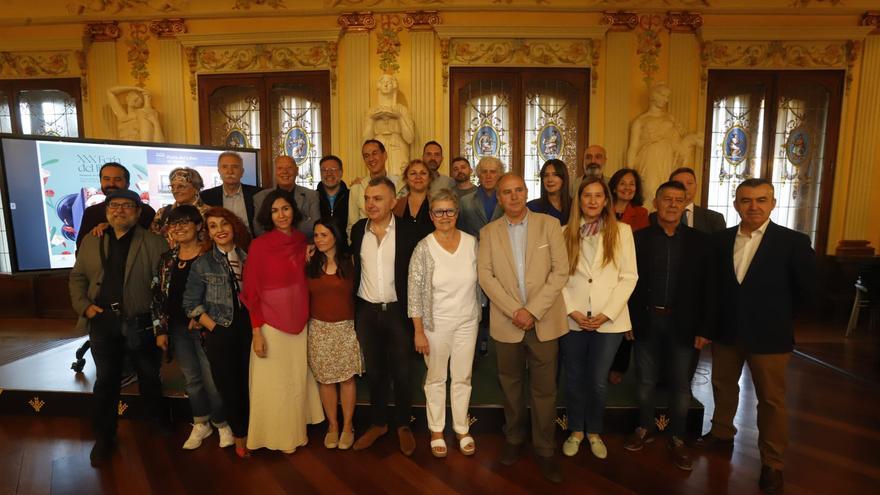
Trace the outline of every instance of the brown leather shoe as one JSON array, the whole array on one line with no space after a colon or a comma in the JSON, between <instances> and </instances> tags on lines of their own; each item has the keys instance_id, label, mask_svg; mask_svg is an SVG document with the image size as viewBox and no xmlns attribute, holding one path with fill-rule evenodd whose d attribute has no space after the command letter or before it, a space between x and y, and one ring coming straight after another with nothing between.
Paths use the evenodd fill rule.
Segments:
<instances>
[{"instance_id":1,"label":"brown leather shoe","mask_svg":"<svg viewBox=\"0 0 880 495\"><path fill-rule=\"evenodd\" d=\"M668 448L672 462L678 468L685 471L691 471L693 468L692 460L683 441L676 437L673 437L669 439Z\"/></svg>"},{"instance_id":2,"label":"brown leather shoe","mask_svg":"<svg viewBox=\"0 0 880 495\"><path fill-rule=\"evenodd\" d=\"M416 443L411 430L408 426L402 426L397 429L397 433L401 452L407 456L411 456L416 448Z\"/></svg>"},{"instance_id":3,"label":"brown leather shoe","mask_svg":"<svg viewBox=\"0 0 880 495\"><path fill-rule=\"evenodd\" d=\"M387 433L388 429L387 425L383 426L379 426L373 425L354 443L353 450L363 450L369 448L380 437Z\"/></svg>"},{"instance_id":4,"label":"brown leather shoe","mask_svg":"<svg viewBox=\"0 0 880 495\"><path fill-rule=\"evenodd\" d=\"M775 469L765 465L762 465L759 481L759 486L763 492L771 495L782 494L784 491L784 478L781 470Z\"/></svg>"},{"instance_id":5,"label":"brown leather shoe","mask_svg":"<svg viewBox=\"0 0 880 495\"><path fill-rule=\"evenodd\" d=\"M694 446L701 449L724 448L731 448L733 445L733 438L725 439L715 436L710 432L700 437L694 442Z\"/></svg>"},{"instance_id":6,"label":"brown leather shoe","mask_svg":"<svg viewBox=\"0 0 880 495\"><path fill-rule=\"evenodd\" d=\"M639 427L627 438L624 444L624 449L631 451L639 451L643 449L646 444L653 442L654 438L646 429Z\"/></svg>"}]
</instances>

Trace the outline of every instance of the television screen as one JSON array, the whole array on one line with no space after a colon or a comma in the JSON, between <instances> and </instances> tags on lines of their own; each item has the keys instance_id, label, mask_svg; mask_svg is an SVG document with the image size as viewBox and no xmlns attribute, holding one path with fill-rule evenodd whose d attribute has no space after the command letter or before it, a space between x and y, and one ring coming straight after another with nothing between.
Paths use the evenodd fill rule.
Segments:
<instances>
[{"instance_id":1,"label":"television screen","mask_svg":"<svg viewBox=\"0 0 880 495\"><path fill-rule=\"evenodd\" d=\"M2 134L0 138L0 158L4 179L3 204L13 272L40 271L69 268L75 263L75 241L83 212L87 207L104 201L99 178L100 167L107 162L119 162L129 170L131 177L129 188L137 193L156 210L174 201L169 187L168 174L175 168L184 166L196 169L203 178L206 189L222 184L216 165L218 156L225 149L146 143L117 142ZM236 149L244 161L243 183L258 184L258 149Z\"/></svg>"}]
</instances>

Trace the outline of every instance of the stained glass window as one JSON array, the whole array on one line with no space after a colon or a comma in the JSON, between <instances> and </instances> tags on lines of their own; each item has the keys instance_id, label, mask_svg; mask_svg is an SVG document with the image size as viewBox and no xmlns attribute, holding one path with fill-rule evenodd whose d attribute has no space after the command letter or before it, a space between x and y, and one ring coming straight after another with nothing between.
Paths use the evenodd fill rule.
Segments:
<instances>
[{"instance_id":1,"label":"stained glass window","mask_svg":"<svg viewBox=\"0 0 880 495\"><path fill-rule=\"evenodd\" d=\"M707 161L704 179L706 206L725 215L728 226L738 225L739 217L733 206L736 186L747 178L767 178L773 182L777 204L770 216L773 222L809 235L817 252L824 252L829 210L824 207L831 193L828 177L835 152L842 94L842 71L780 71L711 71L709 81L711 131L707 137Z\"/></svg>"},{"instance_id":2,"label":"stained glass window","mask_svg":"<svg viewBox=\"0 0 880 495\"><path fill-rule=\"evenodd\" d=\"M292 156L300 168L296 182L311 189L315 188L320 179L318 162L323 155L329 153L329 75L326 71L296 73L199 76L201 114L207 117L207 126L202 126L202 141L217 146L232 148L259 148L263 186L273 185L273 159L280 155Z\"/></svg>"},{"instance_id":3,"label":"stained glass window","mask_svg":"<svg viewBox=\"0 0 880 495\"><path fill-rule=\"evenodd\" d=\"M21 123L21 133L28 134L69 137L79 137L77 106L76 100L66 92L58 90L25 90L18 93L19 112Z\"/></svg>"},{"instance_id":4,"label":"stained glass window","mask_svg":"<svg viewBox=\"0 0 880 495\"><path fill-rule=\"evenodd\" d=\"M10 110L9 99L4 91L0 91L0 132L7 133L12 133L12 118Z\"/></svg>"},{"instance_id":5,"label":"stained glass window","mask_svg":"<svg viewBox=\"0 0 880 495\"><path fill-rule=\"evenodd\" d=\"M561 159L568 165L569 171L573 171L580 151L585 148L587 129L586 123L589 71L580 69L499 69L456 68L451 71L452 126L452 156L461 155L467 158L475 168L480 159L491 155L501 160L507 169L523 176L526 181L529 200L540 196L540 169L548 159Z\"/></svg>"}]
</instances>

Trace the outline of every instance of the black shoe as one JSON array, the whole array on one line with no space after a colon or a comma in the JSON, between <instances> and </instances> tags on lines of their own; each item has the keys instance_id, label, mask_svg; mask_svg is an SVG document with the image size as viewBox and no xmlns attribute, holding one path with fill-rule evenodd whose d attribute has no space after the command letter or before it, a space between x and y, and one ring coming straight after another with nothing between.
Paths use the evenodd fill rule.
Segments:
<instances>
[{"instance_id":1,"label":"black shoe","mask_svg":"<svg viewBox=\"0 0 880 495\"><path fill-rule=\"evenodd\" d=\"M115 446L114 442L109 440L97 440L90 452L90 463L92 467L101 467L103 464L111 459Z\"/></svg>"},{"instance_id":2,"label":"black shoe","mask_svg":"<svg viewBox=\"0 0 880 495\"><path fill-rule=\"evenodd\" d=\"M510 466L516 463L519 459L520 455L520 451L521 445L517 444L513 444L506 442L505 443L498 461L505 466Z\"/></svg>"},{"instance_id":3,"label":"black shoe","mask_svg":"<svg viewBox=\"0 0 880 495\"><path fill-rule=\"evenodd\" d=\"M777 494L782 494L784 490L784 482L782 470L775 469L765 465L762 465L759 481L759 486L763 492L774 495Z\"/></svg>"},{"instance_id":4,"label":"black shoe","mask_svg":"<svg viewBox=\"0 0 880 495\"><path fill-rule=\"evenodd\" d=\"M693 468L693 462L682 440L673 436L669 441L668 448L672 462L678 468L685 471L691 471Z\"/></svg>"},{"instance_id":5,"label":"black shoe","mask_svg":"<svg viewBox=\"0 0 880 495\"><path fill-rule=\"evenodd\" d=\"M542 475L548 480L557 484L562 483L563 479L559 463L554 456L546 457L536 456L536 460L540 468Z\"/></svg>"},{"instance_id":6,"label":"black shoe","mask_svg":"<svg viewBox=\"0 0 880 495\"><path fill-rule=\"evenodd\" d=\"M701 449L726 448L731 448L733 445L733 438L725 439L715 436L710 432L700 437L694 442L694 446Z\"/></svg>"}]
</instances>

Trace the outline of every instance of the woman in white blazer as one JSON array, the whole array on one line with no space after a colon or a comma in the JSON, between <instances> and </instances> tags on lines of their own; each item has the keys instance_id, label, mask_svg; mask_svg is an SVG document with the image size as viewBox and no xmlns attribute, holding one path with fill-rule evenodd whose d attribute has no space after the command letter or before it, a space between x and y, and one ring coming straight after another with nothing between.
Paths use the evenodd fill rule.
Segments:
<instances>
[{"instance_id":1,"label":"woman in white blazer","mask_svg":"<svg viewBox=\"0 0 880 495\"><path fill-rule=\"evenodd\" d=\"M627 304L638 279L633 235L630 226L616 220L610 191L601 178L591 177L580 184L564 234L570 263L570 277L563 292L570 332L559 340L565 374L568 426L571 434L563 446L563 454L574 457L586 434L592 453L599 458L607 458L607 450L601 438L607 389L607 377L616 352L624 335L632 329Z\"/></svg>"}]
</instances>

